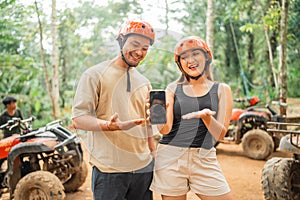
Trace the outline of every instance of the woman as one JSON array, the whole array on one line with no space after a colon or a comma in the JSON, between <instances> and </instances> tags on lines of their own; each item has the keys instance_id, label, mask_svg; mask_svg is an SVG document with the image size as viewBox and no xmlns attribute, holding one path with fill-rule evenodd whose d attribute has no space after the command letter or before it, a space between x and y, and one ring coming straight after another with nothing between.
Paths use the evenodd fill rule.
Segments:
<instances>
[{"instance_id":1,"label":"woman","mask_svg":"<svg viewBox=\"0 0 300 200\"><path fill-rule=\"evenodd\" d=\"M150 188L156 193L161 195L163 200L185 200L187 192L190 190L196 194L202 200L233 199L230 189L222 172L216 157L216 150L214 147L215 142L223 138L228 128L232 107L232 96L230 87L223 83L214 82L210 70L210 64L212 60L212 54L206 43L200 37L192 36L183 39L176 45L175 49L174 58L182 74L179 80L168 85L166 92L168 106L167 109L167 120L166 124L157 126L163 136L158 145L153 182Z\"/></svg>"}]
</instances>

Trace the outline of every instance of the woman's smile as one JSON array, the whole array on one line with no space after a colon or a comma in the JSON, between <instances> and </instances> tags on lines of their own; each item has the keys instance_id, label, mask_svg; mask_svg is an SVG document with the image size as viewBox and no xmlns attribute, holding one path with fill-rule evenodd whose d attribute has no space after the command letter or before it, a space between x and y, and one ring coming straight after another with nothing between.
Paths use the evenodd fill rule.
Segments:
<instances>
[{"instance_id":1,"label":"woman's smile","mask_svg":"<svg viewBox=\"0 0 300 200\"><path fill-rule=\"evenodd\" d=\"M189 65L188 68L193 71L196 71L198 69L198 65L196 64L192 64L194 65Z\"/></svg>"}]
</instances>

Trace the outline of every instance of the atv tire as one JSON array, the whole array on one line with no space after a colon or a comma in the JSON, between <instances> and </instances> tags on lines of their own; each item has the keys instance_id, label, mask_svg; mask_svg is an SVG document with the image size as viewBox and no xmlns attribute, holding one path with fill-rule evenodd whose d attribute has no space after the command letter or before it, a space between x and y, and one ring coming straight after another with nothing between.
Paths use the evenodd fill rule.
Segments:
<instances>
[{"instance_id":1,"label":"atv tire","mask_svg":"<svg viewBox=\"0 0 300 200\"><path fill-rule=\"evenodd\" d=\"M263 169L262 170L262 175L261 179L262 189L264 196L265 200L275 200L276 198L275 194L274 180L274 176L273 169L275 165L279 162L280 162L281 158L272 158L266 162Z\"/></svg>"},{"instance_id":2,"label":"atv tire","mask_svg":"<svg viewBox=\"0 0 300 200\"><path fill-rule=\"evenodd\" d=\"M265 159L271 155L271 154L274 150L274 143L272 137L265 131L258 129L255 129L248 131L243 137L242 145L244 153L247 157L258 160L261 160Z\"/></svg>"},{"instance_id":3,"label":"atv tire","mask_svg":"<svg viewBox=\"0 0 300 200\"><path fill-rule=\"evenodd\" d=\"M65 189L66 192L73 192L77 190L85 181L87 176L88 171L87 166L85 162L82 162L82 164L78 171L71 176L71 178L66 181L63 185Z\"/></svg>"},{"instance_id":4,"label":"atv tire","mask_svg":"<svg viewBox=\"0 0 300 200\"><path fill-rule=\"evenodd\" d=\"M61 200L65 199L65 195L63 186L60 180L53 174L47 171L36 171L31 173L30 173L23 177L17 184L16 188L14 192L14 200L30 200L34 199L45 200Z\"/></svg>"},{"instance_id":5,"label":"atv tire","mask_svg":"<svg viewBox=\"0 0 300 200\"><path fill-rule=\"evenodd\" d=\"M299 189L300 181L300 164L298 160L294 160L289 158L273 158L266 163L262 173L262 182L264 195L266 200L296 200L300 199L300 187Z\"/></svg>"}]
</instances>

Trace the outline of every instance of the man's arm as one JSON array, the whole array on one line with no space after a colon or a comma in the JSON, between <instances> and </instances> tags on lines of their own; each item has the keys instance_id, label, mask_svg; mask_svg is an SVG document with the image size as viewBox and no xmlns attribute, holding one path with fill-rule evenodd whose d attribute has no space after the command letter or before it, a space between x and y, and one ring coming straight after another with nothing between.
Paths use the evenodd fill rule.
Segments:
<instances>
[{"instance_id":1,"label":"man's arm","mask_svg":"<svg viewBox=\"0 0 300 200\"><path fill-rule=\"evenodd\" d=\"M120 121L117 113L113 114L115 115L112 115L109 121L104 120L88 115L83 115L72 119L72 124L73 128L78 129L90 131L110 131L123 130L127 130L132 128L137 125L141 125L141 124L145 123L145 119L137 119L125 121Z\"/></svg>"}]
</instances>

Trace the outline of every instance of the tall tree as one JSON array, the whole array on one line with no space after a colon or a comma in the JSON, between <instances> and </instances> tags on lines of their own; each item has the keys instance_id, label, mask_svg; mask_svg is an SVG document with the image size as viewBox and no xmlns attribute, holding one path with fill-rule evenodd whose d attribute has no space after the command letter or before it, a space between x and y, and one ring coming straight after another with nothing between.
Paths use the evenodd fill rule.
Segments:
<instances>
[{"instance_id":1,"label":"tall tree","mask_svg":"<svg viewBox=\"0 0 300 200\"><path fill-rule=\"evenodd\" d=\"M48 73L48 69L47 65L45 52L43 44L43 26L40 17L40 11L38 7L36 0L35 2L35 6L38 19L39 26L40 44L41 54L43 65L45 81L48 93L49 96L52 104L52 114L54 119L55 119L60 116L59 115L59 80L58 59L57 39L57 35L56 12L56 0L52 0L51 24L52 46L52 54L51 58L52 64L52 71L51 82Z\"/></svg>"},{"instance_id":2,"label":"tall tree","mask_svg":"<svg viewBox=\"0 0 300 200\"><path fill-rule=\"evenodd\" d=\"M281 18L280 25L280 47L281 45L280 52L280 61L279 66L280 76L279 80L280 88L280 102L286 103L287 97L288 88L287 81L287 61L286 63L287 57L287 24L288 14L289 0L282 0ZM286 107L282 105L280 105L280 114L282 115L286 115Z\"/></svg>"},{"instance_id":3,"label":"tall tree","mask_svg":"<svg viewBox=\"0 0 300 200\"><path fill-rule=\"evenodd\" d=\"M168 34L169 26L169 7L168 0L165 0L165 21L166 27L165 31L166 29L166 34Z\"/></svg>"},{"instance_id":4,"label":"tall tree","mask_svg":"<svg viewBox=\"0 0 300 200\"><path fill-rule=\"evenodd\" d=\"M214 14L213 10L214 6L214 0L207 0L207 4L206 19L206 41L208 45L211 50L212 51L213 51L214 39Z\"/></svg>"},{"instance_id":5,"label":"tall tree","mask_svg":"<svg viewBox=\"0 0 300 200\"><path fill-rule=\"evenodd\" d=\"M59 77L58 58L59 54L57 44L58 40L57 25L57 15L56 4L56 0L52 0L52 6L51 21L51 25L52 45L52 70L53 74L52 75L52 100L51 98L53 109L53 116L55 120L60 115L59 102Z\"/></svg>"}]
</instances>

